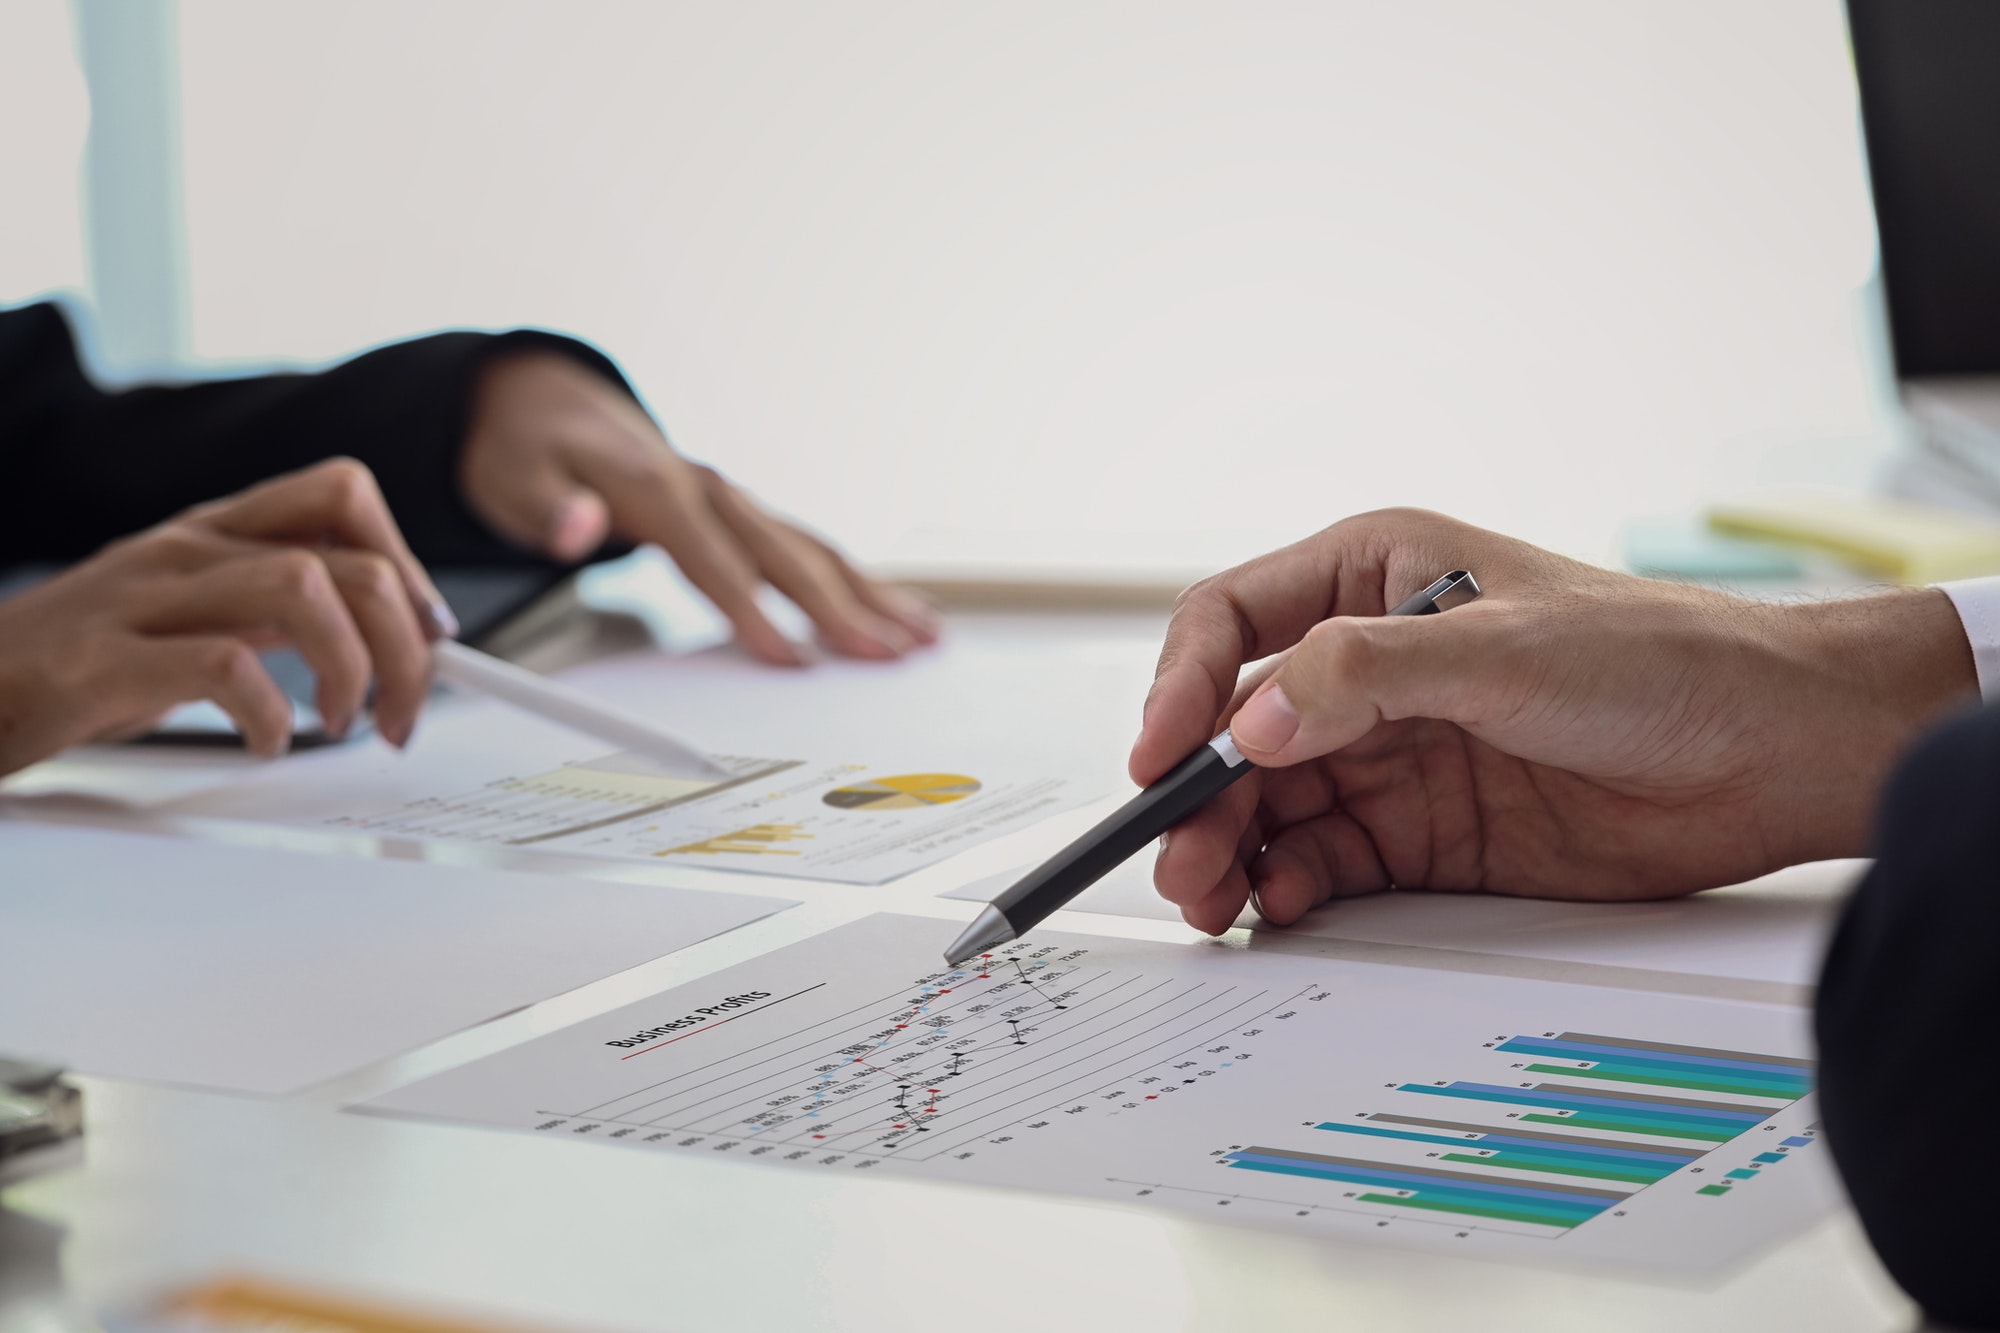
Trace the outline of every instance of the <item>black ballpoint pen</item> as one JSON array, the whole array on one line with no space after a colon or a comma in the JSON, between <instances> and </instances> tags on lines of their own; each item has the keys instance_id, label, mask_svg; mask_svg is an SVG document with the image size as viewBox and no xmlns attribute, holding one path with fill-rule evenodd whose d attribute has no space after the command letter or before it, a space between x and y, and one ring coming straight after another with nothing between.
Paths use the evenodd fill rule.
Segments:
<instances>
[{"instance_id":1,"label":"black ballpoint pen","mask_svg":"<svg viewBox=\"0 0 2000 1333\"><path fill-rule=\"evenodd\" d=\"M1238 751L1227 729L1103 821L995 898L946 951L945 960L954 966L996 946L1017 939L1254 768ZM1477 583L1469 571L1454 570L1386 612L1392 616L1435 614L1469 602L1481 594Z\"/></svg>"}]
</instances>

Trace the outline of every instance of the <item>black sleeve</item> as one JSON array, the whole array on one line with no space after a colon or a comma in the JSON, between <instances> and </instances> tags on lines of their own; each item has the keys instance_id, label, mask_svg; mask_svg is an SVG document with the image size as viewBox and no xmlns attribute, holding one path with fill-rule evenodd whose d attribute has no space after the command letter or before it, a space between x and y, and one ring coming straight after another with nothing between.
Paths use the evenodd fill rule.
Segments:
<instances>
[{"instance_id":1,"label":"black sleeve","mask_svg":"<svg viewBox=\"0 0 2000 1333\"><path fill-rule=\"evenodd\" d=\"M1965 1136L2000 1104L2000 910L2000 708L1990 708L1952 722L1923 743L1895 777L1881 814L1876 863L1846 910L1821 978L1817 1006L1823 1122L1830 1147L1873 1246L1897 1281L1939 1322L1967 1328L2000 1328L2000 1271L1993 1254L2000 1231L2000 1158Z\"/></svg>"},{"instance_id":2,"label":"black sleeve","mask_svg":"<svg viewBox=\"0 0 2000 1333\"><path fill-rule=\"evenodd\" d=\"M630 392L611 360L581 341L530 329L498 334L449 332L382 347L323 372L275 374L106 393L90 381L79 362L69 328L57 306L45 304L0 312L0 565L69 562L197 503L226 495L263 479L338 455L354 456L373 469L416 555L432 564L540 564L546 561L495 536L463 504L457 482L457 464L478 371L497 354L527 347L544 347L575 358Z\"/></svg>"}]
</instances>

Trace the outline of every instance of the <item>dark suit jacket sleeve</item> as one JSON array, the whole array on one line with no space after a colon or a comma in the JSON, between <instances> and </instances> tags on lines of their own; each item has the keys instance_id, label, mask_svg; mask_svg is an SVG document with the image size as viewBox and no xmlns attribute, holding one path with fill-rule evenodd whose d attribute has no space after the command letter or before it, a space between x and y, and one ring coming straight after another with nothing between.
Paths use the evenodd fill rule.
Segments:
<instances>
[{"instance_id":1,"label":"dark suit jacket sleeve","mask_svg":"<svg viewBox=\"0 0 2000 1333\"><path fill-rule=\"evenodd\" d=\"M1951 723L1920 746L1895 778L1880 818L1877 862L1849 905L1826 963L1817 999L1823 1122L1830 1147L1871 1241L1891 1273L1936 1321L1965 1328L2000 1328L2000 1270L1993 1253L1999 1235L2000 1157L1983 1149L1976 1132L2000 1101L2000 709L1990 708Z\"/></svg>"},{"instance_id":2,"label":"dark suit jacket sleeve","mask_svg":"<svg viewBox=\"0 0 2000 1333\"><path fill-rule=\"evenodd\" d=\"M274 374L107 393L90 381L79 361L71 333L58 307L47 304L0 312L0 565L71 561L199 502L219 498L263 479L341 454L370 465L419 559L436 564L543 563L488 531L459 498L457 464L478 371L497 354L525 347L545 347L575 358L630 390L610 359L582 342L531 329L499 334L450 332L385 346L323 372Z\"/></svg>"}]
</instances>

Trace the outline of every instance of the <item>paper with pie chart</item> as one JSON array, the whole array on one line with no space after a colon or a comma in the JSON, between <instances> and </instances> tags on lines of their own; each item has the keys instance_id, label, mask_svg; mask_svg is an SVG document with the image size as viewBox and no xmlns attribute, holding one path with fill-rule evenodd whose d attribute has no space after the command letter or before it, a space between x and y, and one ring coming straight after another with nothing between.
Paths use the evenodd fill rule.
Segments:
<instances>
[{"instance_id":1,"label":"paper with pie chart","mask_svg":"<svg viewBox=\"0 0 2000 1333\"><path fill-rule=\"evenodd\" d=\"M882 883L1084 803L1098 795L1062 778L871 767L865 764L719 757L731 776L717 782L668 773L641 756L615 753L524 776L498 776L472 791L403 802L381 812L338 816L323 823L368 833L488 843L857 884Z\"/></svg>"}]
</instances>

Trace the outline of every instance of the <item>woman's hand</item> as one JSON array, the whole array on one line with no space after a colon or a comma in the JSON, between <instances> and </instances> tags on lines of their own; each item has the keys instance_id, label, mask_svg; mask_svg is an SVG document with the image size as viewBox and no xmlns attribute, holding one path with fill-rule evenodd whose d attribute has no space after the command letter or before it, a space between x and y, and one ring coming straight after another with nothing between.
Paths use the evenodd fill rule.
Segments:
<instances>
[{"instance_id":1,"label":"woman's hand","mask_svg":"<svg viewBox=\"0 0 2000 1333\"><path fill-rule=\"evenodd\" d=\"M1899 753L1925 723L1977 694L1969 644L1947 597L1929 589L1849 601L1781 607L1602 570L1424 511L1386 511L1355 518L1190 588L1176 608L1131 763L1132 778L1148 784L1228 724L1239 750L1260 767L1168 836L1155 869L1156 886L1199 929L1225 930L1253 893L1263 916L1283 925L1330 898L1398 886L1564 898L1653 899L1738 881L1799 861L1862 853L1877 791ZM1385 608L1454 568L1471 569L1485 595L1440 616L1382 618ZM1282 654L1239 685L1245 664Z\"/></svg>"},{"instance_id":2,"label":"woman's hand","mask_svg":"<svg viewBox=\"0 0 2000 1333\"><path fill-rule=\"evenodd\" d=\"M937 618L914 594L868 578L823 539L768 512L713 469L682 458L637 403L602 376L558 352L528 351L499 357L482 373L461 465L462 490L474 511L497 532L563 562L584 559L611 535L659 545L730 621L745 648L763 661L792 665L807 659L757 606L757 593L768 583L803 608L831 649L850 656L888 660L938 638Z\"/></svg>"},{"instance_id":3,"label":"woman's hand","mask_svg":"<svg viewBox=\"0 0 2000 1333\"><path fill-rule=\"evenodd\" d=\"M448 609L405 544L368 469L345 459L330 461L185 513L146 532L113 544L88 561L0 604L0 772L12 771L78 743L144 732L176 704L210 699L231 716L253 754L281 754L289 743L293 710L257 659L258 650L288 644L302 655L317 677L317 706L331 734L343 734L361 712L372 680L376 726L393 745L406 744L429 690L432 638L455 631Z\"/></svg>"}]
</instances>

